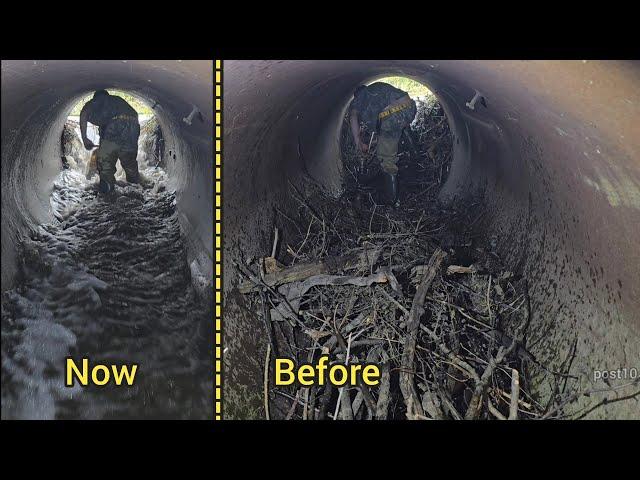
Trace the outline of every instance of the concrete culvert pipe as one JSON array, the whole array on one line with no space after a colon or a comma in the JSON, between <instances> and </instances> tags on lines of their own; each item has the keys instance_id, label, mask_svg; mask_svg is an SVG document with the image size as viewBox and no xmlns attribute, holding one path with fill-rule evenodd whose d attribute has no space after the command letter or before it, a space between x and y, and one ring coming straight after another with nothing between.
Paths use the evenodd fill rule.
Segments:
<instances>
[{"instance_id":1,"label":"concrete culvert pipe","mask_svg":"<svg viewBox=\"0 0 640 480\"><path fill-rule=\"evenodd\" d=\"M639 418L637 370L640 366L640 100L640 62L629 61L225 61L224 120L225 343L226 351L225 402L227 415L241 417L262 404L263 325L245 311L235 289L241 279L233 263L270 255L276 210L294 207L288 192L288 183L299 184L307 174L330 191L339 192L341 181L339 136L344 114L357 85L385 76L399 75L418 80L430 88L444 107L454 137L452 170L438 197L445 203L457 197L483 196L486 206L483 234L513 271L528 276L532 314L528 342L537 359L556 366L572 358L570 370L598 400L606 396L597 390L608 390L608 404L593 411L589 418ZM600 373L614 370L627 376L614 384L627 386L613 391ZM540 382L536 389L543 399L554 387Z\"/></svg>"},{"instance_id":2,"label":"concrete culvert pipe","mask_svg":"<svg viewBox=\"0 0 640 480\"><path fill-rule=\"evenodd\" d=\"M210 369L212 350L210 338L213 234L212 222L213 212L213 65L211 61L2 61L2 392L3 418L212 418ZM153 187L122 183L111 198L97 194L97 180L87 182L82 173L63 170L62 132L68 115L79 100L99 89L115 89L129 93L150 107L162 133L164 158L147 166L154 176ZM80 396L78 388L64 388L65 355L94 362L138 363L142 373L132 389L86 388ZM76 197L80 202L60 212L60 205Z\"/></svg>"}]
</instances>

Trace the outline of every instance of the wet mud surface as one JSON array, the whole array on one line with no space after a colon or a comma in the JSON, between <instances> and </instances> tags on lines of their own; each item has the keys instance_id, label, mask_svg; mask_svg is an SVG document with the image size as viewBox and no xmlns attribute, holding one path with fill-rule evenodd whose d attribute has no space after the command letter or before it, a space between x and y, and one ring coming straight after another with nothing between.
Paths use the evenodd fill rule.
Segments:
<instances>
[{"instance_id":1,"label":"wet mud surface","mask_svg":"<svg viewBox=\"0 0 640 480\"><path fill-rule=\"evenodd\" d=\"M56 221L39 227L22 245L19 261L20 269L18 287L4 293L2 300L2 418L211 418L211 376L212 354L210 333L212 320L210 299L201 299L194 289L176 211L175 194L167 190L164 170L151 166L140 170L153 187L147 188L119 181L114 192L106 196L97 193L97 176L90 181L77 169L69 168L62 171L55 183L50 202ZM89 358L89 364L122 365L139 364L134 386L64 387L65 358L71 355L79 365L82 358Z\"/></svg>"}]
</instances>

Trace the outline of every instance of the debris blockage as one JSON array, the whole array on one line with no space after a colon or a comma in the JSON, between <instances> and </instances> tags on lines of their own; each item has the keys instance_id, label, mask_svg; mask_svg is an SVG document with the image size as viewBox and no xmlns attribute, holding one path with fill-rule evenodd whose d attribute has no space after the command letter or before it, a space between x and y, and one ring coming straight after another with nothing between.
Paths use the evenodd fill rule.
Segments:
<instances>
[{"instance_id":1,"label":"debris blockage","mask_svg":"<svg viewBox=\"0 0 640 480\"><path fill-rule=\"evenodd\" d=\"M266 333L264 408L266 418L307 419L510 419L559 418L565 416L564 407L578 396L567 387L569 376L541 365L525 347L531 315L527 279L508 270L477 232L483 220L482 200L460 202L446 208L438 203L437 194L446 179L452 159L452 138L443 109L435 100L418 103L418 115L400 144L400 207L377 205L375 186L370 184L377 171L375 157L356 154L345 119L341 142L345 189L339 198L332 197L312 183L289 187L298 207L292 211L278 211L273 249L257 261L235 262L242 278L239 289ZM316 363L321 355L329 355L330 364L379 364L382 373L378 386L359 385L339 388L329 385L276 387L273 378L273 358L291 358L298 365ZM548 375L557 387L552 402L543 402L531 394L530 377Z\"/></svg>"}]
</instances>

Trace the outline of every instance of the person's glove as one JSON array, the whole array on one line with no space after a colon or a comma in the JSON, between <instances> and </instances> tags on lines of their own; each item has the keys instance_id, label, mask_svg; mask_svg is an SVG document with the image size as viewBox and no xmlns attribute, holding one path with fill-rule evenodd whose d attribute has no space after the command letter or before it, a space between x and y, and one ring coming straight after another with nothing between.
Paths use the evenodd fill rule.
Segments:
<instances>
[{"instance_id":1,"label":"person's glove","mask_svg":"<svg viewBox=\"0 0 640 480\"><path fill-rule=\"evenodd\" d=\"M90 150L91 150L96 147L95 146L94 143L90 140L89 139L85 139L84 142L85 149Z\"/></svg>"}]
</instances>

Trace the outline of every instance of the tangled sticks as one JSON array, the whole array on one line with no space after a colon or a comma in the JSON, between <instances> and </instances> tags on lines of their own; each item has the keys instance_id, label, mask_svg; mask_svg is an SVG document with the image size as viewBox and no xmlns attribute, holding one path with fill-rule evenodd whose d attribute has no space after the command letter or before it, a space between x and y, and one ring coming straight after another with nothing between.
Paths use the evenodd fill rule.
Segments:
<instances>
[{"instance_id":1,"label":"tangled sticks","mask_svg":"<svg viewBox=\"0 0 640 480\"><path fill-rule=\"evenodd\" d=\"M330 197L314 184L290 188L299 208L278 213L278 231L271 254L253 263L236 263L244 279L239 288L250 308L264 324L270 341L265 372L265 408L271 418L328 419L511 419L564 418L569 404L583 394L572 382L570 357L555 371L539 363L526 347L531 313L527 279L508 270L478 233L483 216L481 199L444 208L435 197L446 176L451 158L451 141L447 123L437 105L421 106L413 126L414 152L405 144L401 150L400 169L412 169L411 183L406 181L399 208L378 206L356 170L358 159L348 156L350 146L343 141L343 160L347 171L344 194L339 198ZM271 375L273 357L289 357L298 365L315 362L323 354L335 364L377 363L382 368L378 386L274 386ZM545 377L556 387L548 402L531 394L531 377Z\"/></svg>"},{"instance_id":2,"label":"tangled sticks","mask_svg":"<svg viewBox=\"0 0 640 480\"><path fill-rule=\"evenodd\" d=\"M247 279L240 286L254 312L264 320L273 340L270 349L278 355L294 359L297 364L308 363L327 353L335 363L379 363L383 368L379 387L367 388L361 385L340 394L331 386L291 389L273 388L270 392L275 410L284 400L293 399L293 406L282 406L281 417L292 418L300 404L302 418L336 418L364 418L486 418L489 404L501 418L510 415L512 368L520 369L518 342L500 329L527 318L521 312L525 296L517 290L523 287L506 274L490 284L493 275L475 272L486 267L479 263L472 273L446 273L445 265L454 255L434 245L431 222L422 217L422 226L395 220L392 231L387 231L376 244L364 241L362 246L348 249L338 256L326 256L315 261L302 253L310 249L336 251L338 238L344 235L345 243L354 241L338 223L328 221L322 205L318 211L324 220L324 228L311 228L294 250L289 244L289 251L297 254L286 267L272 257L262 259L262 278L245 265L238 265ZM535 402L518 398L521 415L537 415ZM401 226L412 235L400 235ZM427 251L431 252L428 262L423 264Z\"/></svg>"}]
</instances>

